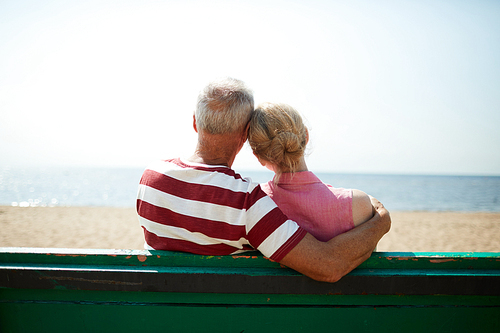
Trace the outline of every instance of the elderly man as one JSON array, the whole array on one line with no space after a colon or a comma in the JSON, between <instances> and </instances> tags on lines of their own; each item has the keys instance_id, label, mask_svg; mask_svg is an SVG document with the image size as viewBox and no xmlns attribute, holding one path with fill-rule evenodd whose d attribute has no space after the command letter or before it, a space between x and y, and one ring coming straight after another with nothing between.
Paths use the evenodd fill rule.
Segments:
<instances>
[{"instance_id":1,"label":"elderly man","mask_svg":"<svg viewBox=\"0 0 500 333\"><path fill-rule=\"evenodd\" d=\"M316 280L332 282L337 281L368 258L380 239L390 228L390 215L379 202L372 198L376 213L372 219L357 227L326 242L319 241L283 214L269 197L261 190L260 185L243 178L231 169L234 160L246 141L249 121L254 108L252 92L241 81L230 78L210 83L200 94L193 121L194 130L198 133L198 141L194 154L188 159L176 158L158 162L146 169L141 179L138 193L137 208L139 219L144 231L147 249L178 251L209 255L228 255L256 249L266 256Z\"/></svg>"}]
</instances>

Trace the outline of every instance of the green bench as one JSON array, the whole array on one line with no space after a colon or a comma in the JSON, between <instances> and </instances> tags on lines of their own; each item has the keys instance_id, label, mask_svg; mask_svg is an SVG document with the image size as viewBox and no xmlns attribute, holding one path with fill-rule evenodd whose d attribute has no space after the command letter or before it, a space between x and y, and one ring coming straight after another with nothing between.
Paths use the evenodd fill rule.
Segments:
<instances>
[{"instance_id":1,"label":"green bench","mask_svg":"<svg viewBox=\"0 0 500 333\"><path fill-rule=\"evenodd\" d=\"M206 256L160 251L51 249L40 248L0 248L0 332L177 332L320 332L327 331L352 332L500 332L500 253L375 253L359 267L336 283L317 282L268 259L257 253L231 256Z\"/></svg>"}]
</instances>

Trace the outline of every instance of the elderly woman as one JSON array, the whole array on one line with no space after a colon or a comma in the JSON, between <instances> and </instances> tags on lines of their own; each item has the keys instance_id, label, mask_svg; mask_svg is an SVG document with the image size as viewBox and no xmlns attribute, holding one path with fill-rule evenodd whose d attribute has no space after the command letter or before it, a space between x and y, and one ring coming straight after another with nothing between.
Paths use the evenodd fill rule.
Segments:
<instances>
[{"instance_id":1,"label":"elderly woman","mask_svg":"<svg viewBox=\"0 0 500 333\"><path fill-rule=\"evenodd\" d=\"M257 107L251 118L248 139L253 152L262 165L275 172L274 179L265 184L261 184L262 189L271 197L282 211L291 219L295 221L319 240L327 241L339 234L343 233L368 220L372 217L374 212L369 196L361 191L352 189L335 188L322 182L316 175L308 170L304 156L305 149L309 139L308 131L297 111L288 105L284 104L264 103Z\"/></svg>"}]
</instances>

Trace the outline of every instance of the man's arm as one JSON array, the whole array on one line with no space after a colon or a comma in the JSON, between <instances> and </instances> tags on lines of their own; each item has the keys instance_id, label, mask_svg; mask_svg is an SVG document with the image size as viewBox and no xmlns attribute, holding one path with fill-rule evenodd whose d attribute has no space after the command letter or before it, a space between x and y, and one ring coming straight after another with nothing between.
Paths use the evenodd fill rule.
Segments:
<instances>
[{"instance_id":1,"label":"man's arm","mask_svg":"<svg viewBox=\"0 0 500 333\"><path fill-rule=\"evenodd\" d=\"M374 217L361 225L326 242L319 241L311 235L308 234L279 262L315 280L329 282L335 282L351 271L369 258L372 252L383 235L389 231L391 223L389 212L384 207L378 200L371 198L372 204L376 211Z\"/></svg>"}]
</instances>

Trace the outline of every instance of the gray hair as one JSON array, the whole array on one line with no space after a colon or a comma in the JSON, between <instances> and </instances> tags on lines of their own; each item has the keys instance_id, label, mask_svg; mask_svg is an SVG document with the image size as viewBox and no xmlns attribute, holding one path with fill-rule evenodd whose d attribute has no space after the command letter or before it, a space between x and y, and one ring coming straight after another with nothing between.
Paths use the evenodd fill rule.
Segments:
<instances>
[{"instance_id":1,"label":"gray hair","mask_svg":"<svg viewBox=\"0 0 500 333\"><path fill-rule=\"evenodd\" d=\"M231 78L226 78L210 82L199 94L195 115L197 128L212 134L220 134L233 133L241 130L249 123L254 107L254 101L252 92L242 81Z\"/></svg>"}]
</instances>

